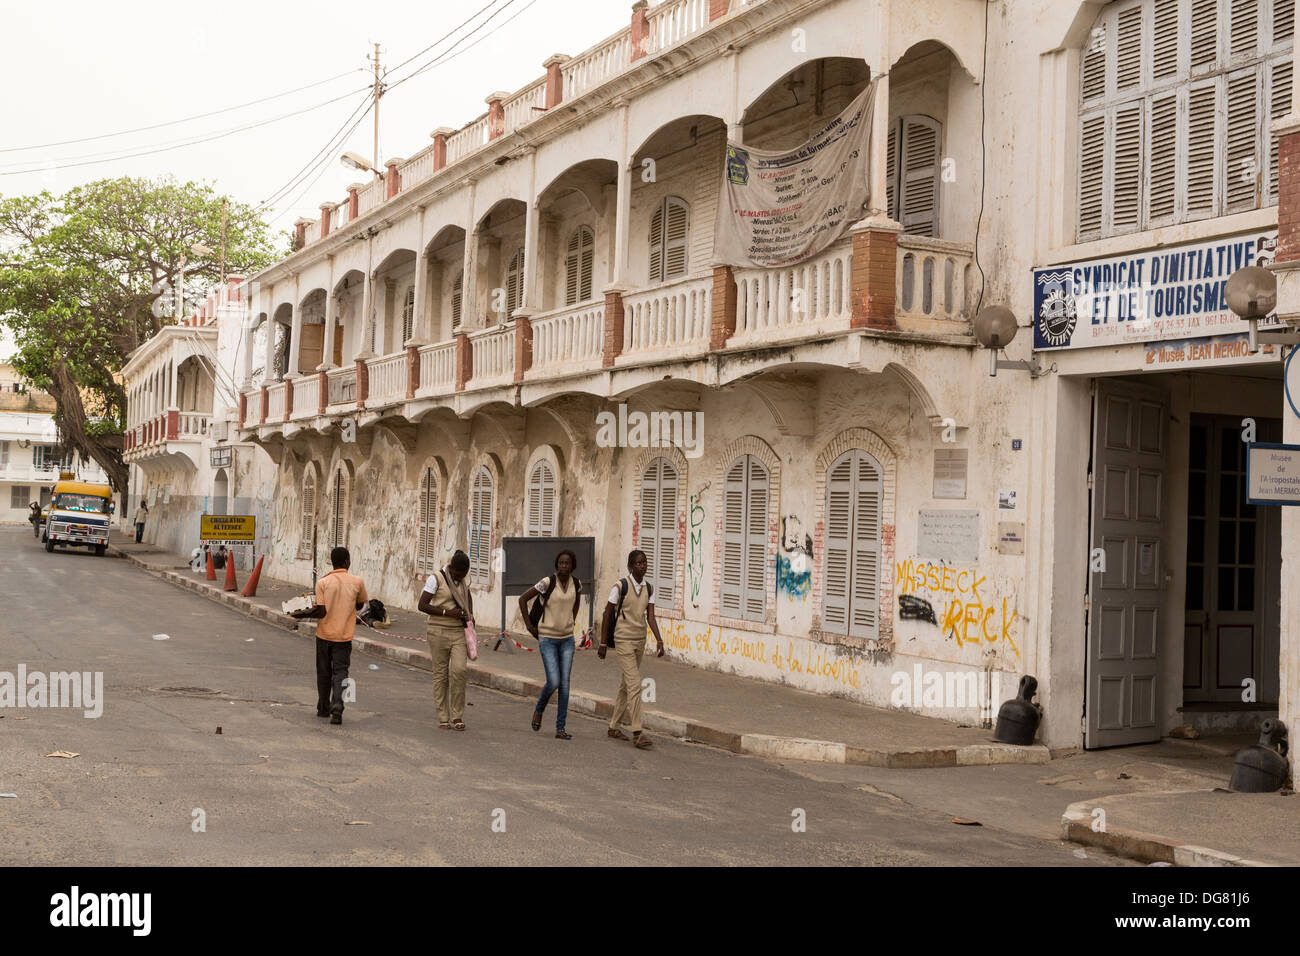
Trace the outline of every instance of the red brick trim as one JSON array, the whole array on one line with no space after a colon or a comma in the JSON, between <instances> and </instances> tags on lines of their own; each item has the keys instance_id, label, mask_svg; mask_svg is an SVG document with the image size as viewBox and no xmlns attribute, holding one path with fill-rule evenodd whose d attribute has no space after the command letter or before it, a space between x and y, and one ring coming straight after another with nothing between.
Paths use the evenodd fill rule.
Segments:
<instances>
[{"instance_id":1,"label":"red brick trim","mask_svg":"<svg viewBox=\"0 0 1300 956\"><path fill-rule=\"evenodd\" d=\"M622 353L624 346L624 310L622 294L616 291L605 292L604 339L602 367L612 367L617 357Z\"/></svg>"},{"instance_id":2,"label":"red brick trim","mask_svg":"<svg viewBox=\"0 0 1300 956\"><path fill-rule=\"evenodd\" d=\"M292 379L286 378L284 383L285 385L285 409L283 417L283 422L289 422L293 411L293 406L294 384Z\"/></svg>"},{"instance_id":3,"label":"red brick trim","mask_svg":"<svg viewBox=\"0 0 1300 956\"><path fill-rule=\"evenodd\" d=\"M514 382L522 382L525 372L531 368L533 359L533 333L530 317L522 315L515 316L515 361Z\"/></svg>"},{"instance_id":4,"label":"red brick trim","mask_svg":"<svg viewBox=\"0 0 1300 956\"><path fill-rule=\"evenodd\" d=\"M630 59L634 62L646 56L649 39L648 17L647 16L648 0L639 0L633 5L630 29L631 52Z\"/></svg>"},{"instance_id":5,"label":"red brick trim","mask_svg":"<svg viewBox=\"0 0 1300 956\"><path fill-rule=\"evenodd\" d=\"M264 385L260 389L261 395L260 418L259 424L264 424L266 421L266 416L268 404L268 387Z\"/></svg>"},{"instance_id":6,"label":"red brick trim","mask_svg":"<svg viewBox=\"0 0 1300 956\"><path fill-rule=\"evenodd\" d=\"M1300 131L1280 136L1278 142L1279 181L1278 186L1278 240L1274 261L1281 262L1300 260Z\"/></svg>"},{"instance_id":7,"label":"red brick trim","mask_svg":"<svg viewBox=\"0 0 1300 956\"><path fill-rule=\"evenodd\" d=\"M357 387L357 396L356 407L360 409L364 408L368 397L368 369L365 361L360 359L355 360Z\"/></svg>"},{"instance_id":8,"label":"red brick trim","mask_svg":"<svg viewBox=\"0 0 1300 956\"><path fill-rule=\"evenodd\" d=\"M710 351L724 348L729 338L735 333L737 320L737 305L738 297L737 286L732 268L726 265L720 265L714 267L711 307Z\"/></svg>"},{"instance_id":9,"label":"red brick trim","mask_svg":"<svg viewBox=\"0 0 1300 956\"><path fill-rule=\"evenodd\" d=\"M889 230L866 229L853 232L852 267L852 310L850 324L851 328L897 329L895 310L897 255L897 233Z\"/></svg>"},{"instance_id":10,"label":"red brick trim","mask_svg":"<svg viewBox=\"0 0 1300 956\"><path fill-rule=\"evenodd\" d=\"M419 367L420 363L418 346L411 345L407 347L408 375L405 398L409 400L413 398L419 386Z\"/></svg>"},{"instance_id":11,"label":"red brick trim","mask_svg":"<svg viewBox=\"0 0 1300 956\"><path fill-rule=\"evenodd\" d=\"M166 412L166 427L168 440L175 440L178 438L179 414L178 410L173 409Z\"/></svg>"},{"instance_id":12,"label":"red brick trim","mask_svg":"<svg viewBox=\"0 0 1300 956\"><path fill-rule=\"evenodd\" d=\"M328 376L325 370L318 371L318 414L323 415L326 413L328 402Z\"/></svg>"},{"instance_id":13,"label":"red brick trim","mask_svg":"<svg viewBox=\"0 0 1300 956\"><path fill-rule=\"evenodd\" d=\"M457 332L455 336L456 346L454 391L463 391L472 376L472 344L466 332Z\"/></svg>"}]
</instances>

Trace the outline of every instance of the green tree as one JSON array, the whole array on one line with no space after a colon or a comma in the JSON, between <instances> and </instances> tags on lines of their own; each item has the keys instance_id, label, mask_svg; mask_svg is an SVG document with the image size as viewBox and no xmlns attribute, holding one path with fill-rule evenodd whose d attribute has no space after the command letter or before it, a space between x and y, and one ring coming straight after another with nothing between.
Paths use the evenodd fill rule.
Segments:
<instances>
[{"instance_id":1,"label":"green tree","mask_svg":"<svg viewBox=\"0 0 1300 956\"><path fill-rule=\"evenodd\" d=\"M253 207L219 196L210 185L126 177L92 182L57 197L49 193L0 199L0 318L13 331L17 349L12 365L56 400L56 420L68 446L102 466L116 490L126 492L129 471L122 459L127 395L119 373L131 353L173 320L172 294L184 258L186 288L211 288L219 281L218 257L197 257L189 250L196 243L217 251L224 244L227 273L254 274L286 253L273 248L269 230Z\"/></svg>"}]
</instances>

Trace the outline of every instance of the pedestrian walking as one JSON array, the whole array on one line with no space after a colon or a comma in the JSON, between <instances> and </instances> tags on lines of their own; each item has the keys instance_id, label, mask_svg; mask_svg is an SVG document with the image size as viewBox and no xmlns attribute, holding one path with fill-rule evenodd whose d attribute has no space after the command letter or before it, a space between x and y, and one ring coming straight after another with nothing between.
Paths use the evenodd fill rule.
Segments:
<instances>
[{"instance_id":1,"label":"pedestrian walking","mask_svg":"<svg viewBox=\"0 0 1300 956\"><path fill-rule=\"evenodd\" d=\"M435 703L441 729L465 730L464 715L468 650L466 645L465 626L474 621L472 599L466 580L470 565L469 557L458 549L445 567L429 576L420 597L418 609L429 616L426 633L433 664Z\"/></svg>"},{"instance_id":2,"label":"pedestrian walking","mask_svg":"<svg viewBox=\"0 0 1300 956\"><path fill-rule=\"evenodd\" d=\"M648 565L646 554L640 549L629 552L627 565L630 573L612 588L602 618L602 641L598 649L598 657L604 661L608 646L613 646L620 665L621 677L607 736L620 740L629 739L619 727L624 726L631 730L634 746L643 749L652 747L651 739L642 734L641 701L641 666L648 626L657 640L657 657L664 656L664 646L654 613L653 585L644 580Z\"/></svg>"},{"instance_id":3,"label":"pedestrian walking","mask_svg":"<svg viewBox=\"0 0 1300 956\"><path fill-rule=\"evenodd\" d=\"M135 538L135 543L141 543L143 535L145 523L148 516L148 505L142 498L134 514Z\"/></svg>"},{"instance_id":4,"label":"pedestrian walking","mask_svg":"<svg viewBox=\"0 0 1300 956\"><path fill-rule=\"evenodd\" d=\"M560 551L555 558L555 573L539 581L519 598L520 611L531 635L536 639L546 674L546 682L537 701L531 723L533 731L539 731L545 709L552 695L559 690L555 738L566 740L573 739L565 730L574 647L573 629L580 603L581 582L574 574L577 562L575 552L566 549Z\"/></svg>"},{"instance_id":5,"label":"pedestrian walking","mask_svg":"<svg viewBox=\"0 0 1300 956\"><path fill-rule=\"evenodd\" d=\"M296 618L320 618L316 631L316 665L318 696L317 717L330 717L331 724L341 724L343 709L343 682L348 678L357 611L369 601L363 579L350 573L350 553L345 547L335 547L331 552L332 570L317 582L315 592L317 605L310 610L293 613Z\"/></svg>"}]
</instances>

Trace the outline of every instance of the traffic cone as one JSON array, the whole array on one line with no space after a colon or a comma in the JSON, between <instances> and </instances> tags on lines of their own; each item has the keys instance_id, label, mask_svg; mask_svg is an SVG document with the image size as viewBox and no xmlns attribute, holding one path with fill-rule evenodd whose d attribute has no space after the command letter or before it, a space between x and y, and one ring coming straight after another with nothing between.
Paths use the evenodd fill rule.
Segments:
<instances>
[{"instance_id":1,"label":"traffic cone","mask_svg":"<svg viewBox=\"0 0 1300 956\"><path fill-rule=\"evenodd\" d=\"M212 556L209 550L206 554L206 580L215 582L216 578Z\"/></svg>"},{"instance_id":2,"label":"traffic cone","mask_svg":"<svg viewBox=\"0 0 1300 956\"><path fill-rule=\"evenodd\" d=\"M234 555L232 553L227 555L226 564L226 574L225 585L223 590L227 592L233 592L238 590L234 564Z\"/></svg>"},{"instance_id":3,"label":"traffic cone","mask_svg":"<svg viewBox=\"0 0 1300 956\"><path fill-rule=\"evenodd\" d=\"M264 559L264 555L259 557L254 570L247 581L245 586L241 593L242 597L252 597L256 596L257 588L261 570Z\"/></svg>"}]
</instances>

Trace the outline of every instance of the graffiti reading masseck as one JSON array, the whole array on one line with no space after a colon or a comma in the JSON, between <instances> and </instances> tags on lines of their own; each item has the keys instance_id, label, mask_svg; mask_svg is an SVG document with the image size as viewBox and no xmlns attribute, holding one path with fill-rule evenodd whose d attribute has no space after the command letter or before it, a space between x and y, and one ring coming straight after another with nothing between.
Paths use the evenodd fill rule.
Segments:
<instances>
[{"instance_id":1,"label":"graffiti reading masseck","mask_svg":"<svg viewBox=\"0 0 1300 956\"><path fill-rule=\"evenodd\" d=\"M961 569L908 559L896 564L896 579L901 598L912 596L918 591L927 591L940 596L934 603L943 606L938 623L941 633L954 636L959 644L1003 641L1019 656L1019 651L1011 635L1012 626L1018 618L1017 609L1009 606L1009 598L986 598L979 589L991 590L986 577L976 569Z\"/></svg>"}]
</instances>

